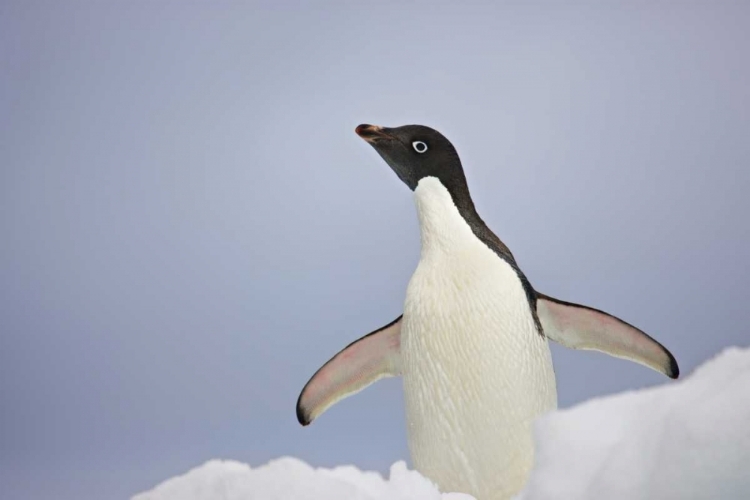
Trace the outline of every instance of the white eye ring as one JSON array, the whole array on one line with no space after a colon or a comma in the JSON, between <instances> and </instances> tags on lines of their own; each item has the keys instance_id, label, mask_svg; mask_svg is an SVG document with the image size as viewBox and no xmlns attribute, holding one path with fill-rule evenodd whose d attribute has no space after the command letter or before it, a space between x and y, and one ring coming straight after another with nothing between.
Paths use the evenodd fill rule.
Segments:
<instances>
[{"instance_id":1,"label":"white eye ring","mask_svg":"<svg viewBox=\"0 0 750 500\"><path fill-rule=\"evenodd\" d=\"M421 141L414 141L412 144L415 151L419 153L423 153L427 151L428 147L427 144Z\"/></svg>"}]
</instances>

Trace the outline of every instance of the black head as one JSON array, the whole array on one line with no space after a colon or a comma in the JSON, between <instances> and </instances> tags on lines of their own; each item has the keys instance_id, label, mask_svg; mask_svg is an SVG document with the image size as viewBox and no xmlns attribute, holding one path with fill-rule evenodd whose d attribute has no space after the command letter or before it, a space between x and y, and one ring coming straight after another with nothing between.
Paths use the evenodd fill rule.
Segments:
<instances>
[{"instance_id":1,"label":"black head","mask_svg":"<svg viewBox=\"0 0 750 500\"><path fill-rule=\"evenodd\" d=\"M436 177L451 191L466 189L466 183L460 159L453 145L439 132L429 127L418 125L409 125L393 128L382 127L374 125L362 124L355 128L356 133L370 144L409 188L414 190L421 179L425 177Z\"/></svg>"},{"instance_id":2,"label":"black head","mask_svg":"<svg viewBox=\"0 0 750 500\"><path fill-rule=\"evenodd\" d=\"M415 190L420 180L426 177L435 177L448 190L457 209L477 237L504 259L512 264L522 278L527 295L532 304L536 301L533 289L518 268L510 251L494 233L484 223L476 211L470 195L459 156L450 141L437 131L429 127L418 125L409 125L392 128L363 124L356 127L355 132L372 146L410 189Z\"/></svg>"}]
</instances>

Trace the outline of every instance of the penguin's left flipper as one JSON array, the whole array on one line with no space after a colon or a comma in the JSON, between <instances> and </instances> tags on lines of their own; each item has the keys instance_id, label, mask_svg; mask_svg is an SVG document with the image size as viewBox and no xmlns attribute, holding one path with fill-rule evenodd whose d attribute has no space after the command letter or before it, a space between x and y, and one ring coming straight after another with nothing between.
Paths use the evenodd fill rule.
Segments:
<instances>
[{"instance_id":1,"label":"penguin's left flipper","mask_svg":"<svg viewBox=\"0 0 750 500\"><path fill-rule=\"evenodd\" d=\"M298 420L304 427L337 402L360 391L381 378L401 375L400 342L402 315L392 322L370 333L348 345L320 368L305 385L298 399L296 409Z\"/></svg>"},{"instance_id":2,"label":"penguin's left flipper","mask_svg":"<svg viewBox=\"0 0 750 500\"><path fill-rule=\"evenodd\" d=\"M638 363L660 372L671 378L678 378L679 368L673 355L661 344L641 330L605 312L582 305L566 302L541 294L537 292L537 314L545 334L548 338L573 349L595 350Z\"/></svg>"}]
</instances>

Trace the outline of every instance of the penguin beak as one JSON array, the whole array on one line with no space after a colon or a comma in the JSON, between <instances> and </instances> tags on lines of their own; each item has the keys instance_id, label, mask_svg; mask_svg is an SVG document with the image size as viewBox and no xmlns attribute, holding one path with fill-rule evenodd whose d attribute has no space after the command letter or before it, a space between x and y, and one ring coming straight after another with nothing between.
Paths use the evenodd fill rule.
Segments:
<instances>
[{"instance_id":1,"label":"penguin beak","mask_svg":"<svg viewBox=\"0 0 750 500\"><path fill-rule=\"evenodd\" d=\"M373 143L379 140L387 139L394 140L396 138L385 132L385 129L381 126L365 124L362 124L356 127L355 132L362 138L369 143Z\"/></svg>"}]
</instances>

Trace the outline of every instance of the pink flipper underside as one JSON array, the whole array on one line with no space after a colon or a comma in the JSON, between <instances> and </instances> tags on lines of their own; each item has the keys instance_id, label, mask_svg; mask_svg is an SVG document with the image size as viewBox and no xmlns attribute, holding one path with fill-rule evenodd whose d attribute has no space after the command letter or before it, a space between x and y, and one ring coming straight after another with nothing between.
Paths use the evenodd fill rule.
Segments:
<instances>
[{"instance_id":1,"label":"pink flipper underside","mask_svg":"<svg viewBox=\"0 0 750 500\"><path fill-rule=\"evenodd\" d=\"M400 347L401 315L395 321L357 340L338 353L317 371L302 390L297 405L297 415L301 424L307 425L338 401L356 393L383 377L396 376L401 375Z\"/></svg>"},{"instance_id":2,"label":"pink flipper underside","mask_svg":"<svg viewBox=\"0 0 750 500\"><path fill-rule=\"evenodd\" d=\"M537 313L545 334L549 338L567 347L575 349L596 350L641 364L660 372L672 378L677 378L679 371L676 361L670 352L658 342L639 329L621 320L602 311L579 305L561 301L538 293L537 306Z\"/></svg>"}]
</instances>

